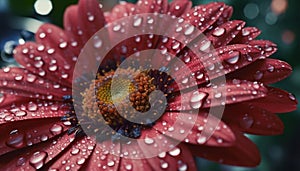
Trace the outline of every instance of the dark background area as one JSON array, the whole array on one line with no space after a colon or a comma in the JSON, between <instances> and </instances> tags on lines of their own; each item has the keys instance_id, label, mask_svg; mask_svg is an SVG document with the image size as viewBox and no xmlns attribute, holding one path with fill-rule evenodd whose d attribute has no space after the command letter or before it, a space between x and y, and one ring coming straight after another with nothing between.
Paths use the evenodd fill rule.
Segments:
<instances>
[{"instance_id":1,"label":"dark background area","mask_svg":"<svg viewBox=\"0 0 300 171\"><path fill-rule=\"evenodd\" d=\"M262 32L258 39L265 39L273 41L278 45L279 49L277 53L272 57L286 61L292 65L294 70L292 75L288 78L279 83L275 84L274 86L287 90L300 97L300 37L300 0L221 0L234 7L234 14L232 18L246 21L248 26L254 26L260 29ZM16 65L12 55L12 51L15 46L26 41L33 40L34 34L39 25L43 22L50 22L62 26L63 13L65 8L70 4L75 4L78 0L0 0L0 48L1 52L0 67L11 65ZM299 171L300 169L300 142L299 134L300 130L300 110L287 114L281 114L280 116L283 120L285 124L285 132L283 135L267 137L253 136L249 137L257 143L262 155L262 163L256 168L247 168L233 167L216 164L202 159L198 159L199 168L203 171L283 171L287 170L292 171ZM105 9L109 10L117 1L109 0L101 0L104 4ZM212 2L212 0L193 0L194 5ZM45 12L50 12L46 15L41 15ZM44 10L38 8L45 8Z\"/></svg>"}]
</instances>

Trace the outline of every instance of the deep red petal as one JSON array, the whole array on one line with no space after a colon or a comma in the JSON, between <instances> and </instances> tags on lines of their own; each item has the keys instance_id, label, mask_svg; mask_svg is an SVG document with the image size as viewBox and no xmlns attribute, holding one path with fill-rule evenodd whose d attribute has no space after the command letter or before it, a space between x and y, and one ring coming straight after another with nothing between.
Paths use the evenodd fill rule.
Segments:
<instances>
[{"instance_id":1,"label":"deep red petal","mask_svg":"<svg viewBox=\"0 0 300 171\"><path fill-rule=\"evenodd\" d=\"M13 151L17 149L23 148L34 145L41 142L44 142L53 137L63 133L67 129L65 125L61 124L60 118L50 118L46 119L33 119L22 121L18 121L12 122L5 124L0 125L1 132L0 145L0 155Z\"/></svg>"},{"instance_id":2,"label":"deep red petal","mask_svg":"<svg viewBox=\"0 0 300 171\"><path fill-rule=\"evenodd\" d=\"M273 113L284 113L293 111L297 109L297 107L298 101L297 101L295 96L290 93L287 92L278 88L270 87L268 87L268 92L266 96L266 97L259 99L251 101L250 102L251 105L261 108Z\"/></svg>"},{"instance_id":3,"label":"deep red petal","mask_svg":"<svg viewBox=\"0 0 300 171\"><path fill-rule=\"evenodd\" d=\"M258 107L252 105L247 102L245 103L241 103L233 105L226 106L223 117L224 122L226 123L235 129L238 129L243 132L252 134L263 135L277 135L283 133L284 126L282 122L279 117L278 117L274 114L267 111Z\"/></svg>"},{"instance_id":4,"label":"deep red petal","mask_svg":"<svg viewBox=\"0 0 300 171\"><path fill-rule=\"evenodd\" d=\"M261 158L258 150L255 144L250 141L249 139L244 136L237 133L236 137L237 137L236 143L235 146L231 147L216 147L198 146L192 145L194 146L189 146L190 149L193 154L194 155L224 164L226 164L238 166L253 167L257 166L260 162Z\"/></svg>"},{"instance_id":5,"label":"deep red petal","mask_svg":"<svg viewBox=\"0 0 300 171\"><path fill-rule=\"evenodd\" d=\"M217 27L213 30L209 32L206 34L207 38L207 39L211 41L214 48L219 48L217 47L225 46L239 33L240 33L245 24L245 22L238 20L232 20L234 21L229 21Z\"/></svg>"},{"instance_id":6,"label":"deep red petal","mask_svg":"<svg viewBox=\"0 0 300 171\"><path fill-rule=\"evenodd\" d=\"M82 30L82 35L81 37L83 41L83 43L87 41L91 36L103 27L106 23L104 15L100 7L99 1L95 0L81 0L79 1L78 12L78 22L79 26Z\"/></svg>"},{"instance_id":7,"label":"deep red petal","mask_svg":"<svg viewBox=\"0 0 300 171\"><path fill-rule=\"evenodd\" d=\"M62 100L62 96L64 95L71 94L70 89L63 87L57 83L46 80L32 73L25 69L21 68L15 68L6 68L2 70L0 70L1 77L0 78L0 90L8 94L13 94L19 96L25 96L31 98L35 98L53 100Z\"/></svg>"},{"instance_id":8,"label":"deep red petal","mask_svg":"<svg viewBox=\"0 0 300 171\"><path fill-rule=\"evenodd\" d=\"M112 22L123 17L125 17L139 13L139 11L136 6L137 5L128 2L122 1L121 0L120 4L116 4L118 5L114 6L109 15L107 15L107 18L109 18L109 22L113 23Z\"/></svg>"},{"instance_id":9,"label":"deep red petal","mask_svg":"<svg viewBox=\"0 0 300 171\"><path fill-rule=\"evenodd\" d=\"M176 15L174 16L179 17L183 15L190 10L192 6L192 2L189 0L174 0L169 4L168 13L172 14L170 15Z\"/></svg>"},{"instance_id":10,"label":"deep red petal","mask_svg":"<svg viewBox=\"0 0 300 171\"><path fill-rule=\"evenodd\" d=\"M1 169L6 170L18 170L16 169L22 170L31 169L29 170L38 169L46 165L47 163L52 161L67 148L74 139L74 135L70 135L64 134L63 136L59 137L55 137L55 138L42 143L40 143L31 147L25 148L0 156L0 163Z\"/></svg>"},{"instance_id":11,"label":"deep red petal","mask_svg":"<svg viewBox=\"0 0 300 171\"><path fill-rule=\"evenodd\" d=\"M39 45L35 43L29 42L19 46L15 49L15 57L16 61L22 65L28 70L38 76L44 79L50 80L55 83L60 83L58 84L70 87L71 85L72 78L72 74L73 74L71 70L72 66L67 63L64 62L59 55L55 55L55 49L52 47L46 47L42 45Z\"/></svg>"},{"instance_id":12,"label":"deep red petal","mask_svg":"<svg viewBox=\"0 0 300 171\"><path fill-rule=\"evenodd\" d=\"M89 160L86 164L83 169L86 170L97 170L108 169L113 171L117 171L120 167L119 165L120 161L120 156L119 158L118 153L120 150L120 144L108 142L101 142L101 145L97 144ZM114 151L117 154L113 154L109 153L111 152L110 150ZM106 146L106 148L103 148L103 146ZM107 149L108 147L109 149L109 150Z\"/></svg>"},{"instance_id":13,"label":"deep red petal","mask_svg":"<svg viewBox=\"0 0 300 171\"><path fill-rule=\"evenodd\" d=\"M0 99L0 108L2 109L6 109L11 107L11 105L15 104L20 105L18 104L26 103L32 100L34 100L27 97L18 96L7 94L2 94L2 97Z\"/></svg>"},{"instance_id":14,"label":"deep red petal","mask_svg":"<svg viewBox=\"0 0 300 171\"><path fill-rule=\"evenodd\" d=\"M68 168L68 167L73 170L78 170L82 167L88 162L95 147L95 145L96 145L94 140L88 137L85 137L81 139L77 139L77 141L73 144L71 148L67 149L66 150L62 156L61 156L51 163L50 169L57 169L64 168Z\"/></svg>"},{"instance_id":15,"label":"deep red petal","mask_svg":"<svg viewBox=\"0 0 300 171\"><path fill-rule=\"evenodd\" d=\"M197 169L192 155L189 149L185 145L181 143L173 149L167 152L163 152L158 155L158 157L151 158L147 159L148 163L152 166L153 170L159 170L157 171L168 170L183 170L196 171Z\"/></svg>"},{"instance_id":16,"label":"deep red petal","mask_svg":"<svg viewBox=\"0 0 300 171\"><path fill-rule=\"evenodd\" d=\"M8 123L13 123L17 121L21 121L30 119L51 118L60 117L64 115L67 109L63 109L63 104L55 102L39 101L35 100L37 101L31 101L13 105L12 103L8 108L2 109L4 108L1 108L0 113L0 126L5 124Z\"/></svg>"},{"instance_id":17,"label":"deep red petal","mask_svg":"<svg viewBox=\"0 0 300 171\"><path fill-rule=\"evenodd\" d=\"M211 116L210 120L208 122L208 112L201 112L197 115L195 114L181 113L171 112L167 112L160 118L154 126L155 129L164 134L177 140L182 141L193 144L204 144L210 146L229 146L233 144L235 140L234 135L230 129L226 124L219 120L215 117ZM210 125L213 121L215 124L215 130L210 137L205 137L204 129L209 128L211 126L214 130L214 125Z\"/></svg>"},{"instance_id":18,"label":"deep red petal","mask_svg":"<svg viewBox=\"0 0 300 171\"><path fill-rule=\"evenodd\" d=\"M254 27L246 27L244 28L243 28L241 32L235 37L231 43L232 44L246 44L253 40L258 36L260 35L261 31L258 29Z\"/></svg>"},{"instance_id":19,"label":"deep red petal","mask_svg":"<svg viewBox=\"0 0 300 171\"><path fill-rule=\"evenodd\" d=\"M292 70L291 66L287 63L276 59L271 59L270 58L263 60L259 60L249 65L248 66L229 75L227 76L232 79L234 78L247 80L252 81L257 81L261 82L265 84L270 84L275 83L281 80L282 80L291 74Z\"/></svg>"},{"instance_id":20,"label":"deep red petal","mask_svg":"<svg viewBox=\"0 0 300 171\"><path fill-rule=\"evenodd\" d=\"M268 91L266 87L262 84L255 82L250 82L243 80L243 81L235 79L236 80L227 80L225 86L216 89L212 86L205 88L201 87L195 92L192 91L178 95L173 98L169 100L168 107L169 110L190 110L202 108L208 108L216 106L221 106L227 104L233 104L260 98L265 97Z\"/></svg>"},{"instance_id":21,"label":"deep red petal","mask_svg":"<svg viewBox=\"0 0 300 171\"><path fill-rule=\"evenodd\" d=\"M168 1L166 0L139 0L137 3L137 7L141 13L161 13L163 14L167 12L168 8Z\"/></svg>"}]
</instances>

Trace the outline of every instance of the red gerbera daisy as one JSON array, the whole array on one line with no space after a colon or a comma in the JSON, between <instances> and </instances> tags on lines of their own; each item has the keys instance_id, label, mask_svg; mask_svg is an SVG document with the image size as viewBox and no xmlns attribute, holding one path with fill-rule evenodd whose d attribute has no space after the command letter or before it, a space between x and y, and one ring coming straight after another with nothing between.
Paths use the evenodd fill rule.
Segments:
<instances>
[{"instance_id":1,"label":"red gerbera daisy","mask_svg":"<svg viewBox=\"0 0 300 171\"><path fill-rule=\"evenodd\" d=\"M0 88L2 95L0 99L0 167L4 170L60 169L73 170L182 170L197 170L192 156L198 156L221 163L240 166L257 166L260 161L259 153L255 145L245 137L244 133L260 135L275 135L283 132L283 124L275 114L289 112L295 110L297 102L293 95L280 89L267 86L286 78L292 71L290 65L282 61L267 58L276 51L276 45L270 41L254 40L261 32L255 27L245 27L245 22L236 20L229 21L233 8L222 3L212 3L191 8L192 4L187 0L175 0L169 4L167 0L141 0L136 4L122 2L109 12L104 13L96 0L80 0L79 4L68 7L64 17L64 30L50 24L43 24L36 33L36 42L28 42L17 47L14 52L15 58L22 67L3 68L0 72ZM89 71L96 61L103 61L96 71ZM219 119L217 112L211 115L213 109L223 111L223 117ZM148 28L165 34L149 34ZM146 51L150 49L158 49L159 53ZM135 35L123 40L131 32ZM128 61L133 54L138 57L133 59ZM150 68L140 67L150 63ZM99 54L109 51L105 57ZM109 43L117 45L110 49ZM161 94L153 95L158 89ZM211 135L206 135L206 128ZM123 66L125 60L129 65Z\"/></svg>"}]
</instances>

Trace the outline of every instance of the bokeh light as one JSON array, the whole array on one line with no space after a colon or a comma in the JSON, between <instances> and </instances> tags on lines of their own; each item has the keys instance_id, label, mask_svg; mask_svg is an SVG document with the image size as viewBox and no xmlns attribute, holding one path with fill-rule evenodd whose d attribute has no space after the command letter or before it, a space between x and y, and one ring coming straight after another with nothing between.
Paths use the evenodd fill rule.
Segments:
<instances>
[{"instance_id":1,"label":"bokeh light","mask_svg":"<svg viewBox=\"0 0 300 171\"><path fill-rule=\"evenodd\" d=\"M34 8L36 12L40 15L47 15L52 11L53 7L51 0L36 0L35 5L34 3Z\"/></svg>"}]
</instances>

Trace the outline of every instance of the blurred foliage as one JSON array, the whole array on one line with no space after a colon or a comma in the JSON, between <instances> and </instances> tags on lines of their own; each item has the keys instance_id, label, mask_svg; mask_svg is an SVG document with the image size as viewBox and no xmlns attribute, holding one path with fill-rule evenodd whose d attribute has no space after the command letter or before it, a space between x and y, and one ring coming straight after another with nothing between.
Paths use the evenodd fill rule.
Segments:
<instances>
[{"instance_id":1,"label":"blurred foliage","mask_svg":"<svg viewBox=\"0 0 300 171\"><path fill-rule=\"evenodd\" d=\"M278 45L279 49L277 53L273 57L286 61L292 65L294 69L293 74L287 79L273 86L282 88L294 93L296 96L300 97L300 61L298 55L300 52L300 14L299 10L300 4L300 0L288 0L288 5L286 11L277 16L276 21L271 24L271 25L266 22L266 16L270 15L272 10L270 5L273 0L224 0L222 1L234 7L233 19L243 20L247 22L247 26L254 26L260 29L262 33L259 38L273 41ZM280 171L284 170L295 171L300 171L300 148L296 148L300 143L300 139L298 135L300 128L298 124L300 121L300 111L298 110L289 114L280 115L286 126L285 134L279 136L267 137L252 136L251 138L258 144L262 154L262 162L259 167L249 169L245 168L224 166L201 159L197 160L202 171L257 171ZM70 4L75 4L78 0L52 0L54 10L49 14L51 15L43 16L38 15L34 10L33 5L36 0L6 0L8 5L5 10L0 11L1 22L3 23L3 27L0 28L0 45L2 49L5 42L9 40L17 40L20 35L20 30L10 28L7 21L12 16L20 16L33 18L47 22L53 23L62 27L63 11ZM245 8L249 3L257 5L258 9L258 13L256 17L250 19L245 16ZM214 0L193 0L193 4L196 5L211 2ZM282 40L284 36L288 36L292 41L288 43ZM102 1L111 3L111 0L102 0ZM127 0L131 2L136 2L136 0ZM0 66L4 65L3 60ZM5 0L0 0L4 2Z\"/></svg>"}]
</instances>

